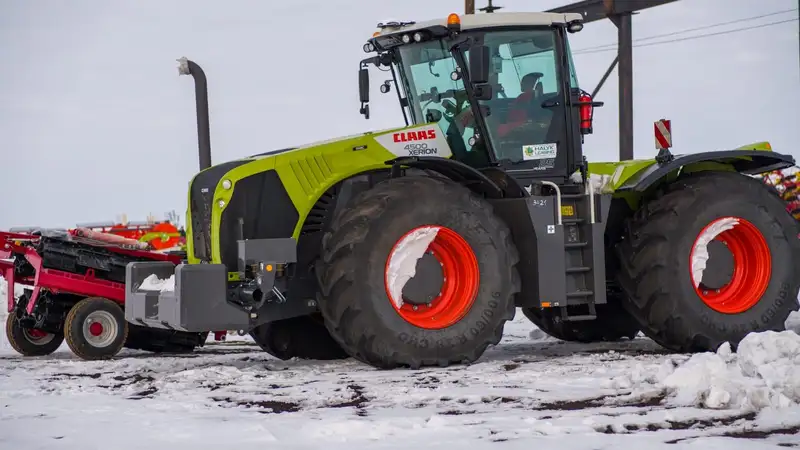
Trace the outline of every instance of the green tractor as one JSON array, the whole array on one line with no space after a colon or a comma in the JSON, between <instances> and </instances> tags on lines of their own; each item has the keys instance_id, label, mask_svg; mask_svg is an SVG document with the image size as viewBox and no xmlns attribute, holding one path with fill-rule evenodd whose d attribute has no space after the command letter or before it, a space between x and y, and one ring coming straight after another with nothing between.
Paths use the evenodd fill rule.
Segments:
<instances>
[{"instance_id":1,"label":"green tractor","mask_svg":"<svg viewBox=\"0 0 800 450\"><path fill-rule=\"evenodd\" d=\"M195 77L202 170L190 183L187 218L187 259L183 265L141 261L127 266L126 319L139 325L195 332L229 329L248 331L264 350L280 358L336 359L350 356L379 368L437 366L473 362L502 337L504 326L518 308L540 328L559 339L586 342L632 338L640 331L673 352L712 351L726 341L734 346L749 332L784 329L784 320L796 308L800 278L798 226L778 197L751 175L794 165L793 157L757 147L677 156L665 151L653 159L591 164L583 155L584 138L592 132L593 109L601 105L579 87L567 37L583 28L581 14L495 13L449 17L425 22L385 22L363 48L372 55L360 62L359 77L361 112L369 119L369 65L392 75L381 87L383 94L395 89L407 126L269 152L211 166L205 76L197 63L182 59L181 72ZM142 281L151 275L174 278L174 289L142 290Z\"/></svg>"}]
</instances>

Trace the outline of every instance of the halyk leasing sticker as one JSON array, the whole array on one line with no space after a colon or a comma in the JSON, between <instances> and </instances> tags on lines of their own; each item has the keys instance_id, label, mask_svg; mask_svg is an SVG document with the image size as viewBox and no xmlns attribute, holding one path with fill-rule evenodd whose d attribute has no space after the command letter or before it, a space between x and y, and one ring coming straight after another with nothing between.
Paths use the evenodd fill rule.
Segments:
<instances>
[{"instance_id":1,"label":"halyk leasing sticker","mask_svg":"<svg viewBox=\"0 0 800 450\"><path fill-rule=\"evenodd\" d=\"M546 143L548 144L528 145L523 146L523 160L529 160L554 159L557 155L557 143Z\"/></svg>"}]
</instances>

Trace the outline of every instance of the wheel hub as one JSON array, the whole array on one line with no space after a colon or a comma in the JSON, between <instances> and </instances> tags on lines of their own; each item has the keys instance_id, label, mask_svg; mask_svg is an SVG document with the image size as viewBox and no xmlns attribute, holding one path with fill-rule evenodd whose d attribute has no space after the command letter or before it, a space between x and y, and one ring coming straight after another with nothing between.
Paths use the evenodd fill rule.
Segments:
<instances>
[{"instance_id":1,"label":"wheel hub","mask_svg":"<svg viewBox=\"0 0 800 450\"><path fill-rule=\"evenodd\" d=\"M112 314L106 311L99 310L94 311L87 315L83 325L83 335L85 340L91 345L95 347L105 347L112 344L118 333L118 328L117 323Z\"/></svg>"},{"instance_id":2,"label":"wheel hub","mask_svg":"<svg viewBox=\"0 0 800 450\"><path fill-rule=\"evenodd\" d=\"M412 305L422 306L423 305L430 305L441 293L444 280L442 264L433 252L427 251L417 262L415 275L408 281L402 291L403 301Z\"/></svg>"},{"instance_id":3,"label":"wheel hub","mask_svg":"<svg viewBox=\"0 0 800 450\"><path fill-rule=\"evenodd\" d=\"M55 335L36 329L24 328L23 333L24 337L30 342L37 345L46 345L54 339Z\"/></svg>"},{"instance_id":4,"label":"wheel hub","mask_svg":"<svg viewBox=\"0 0 800 450\"><path fill-rule=\"evenodd\" d=\"M698 297L709 307L720 313L735 314L743 312L753 307L760 299L768 287L771 275L771 253L763 235L755 225L741 218L735 217L724 217L711 222L701 231L692 247L690 258L690 266L692 282Z\"/></svg>"}]
</instances>

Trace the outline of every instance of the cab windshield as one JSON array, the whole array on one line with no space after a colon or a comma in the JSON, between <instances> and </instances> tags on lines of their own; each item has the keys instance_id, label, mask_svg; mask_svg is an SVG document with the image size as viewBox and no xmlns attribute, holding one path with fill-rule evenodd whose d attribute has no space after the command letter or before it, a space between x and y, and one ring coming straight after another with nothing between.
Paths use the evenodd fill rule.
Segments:
<instances>
[{"instance_id":1,"label":"cab windshield","mask_svg":"<svg viewBox=\"0 0 800 450\"><path fill-rule=\"evenodd\" d=\"M479 101L496 159L524 163L534 169L545 170L553 167L559 145L566 134L565 111L560 99L563 94L559 58L556 32L549 28L527 28L523 30L480 32L484 44L491 48L490 83L493 92L492 100ZM410 110L415 123L436 121L445 134L456 158L472 165L484 164L489 161L483 148L473 148L469 143L476 126L462 78L452 75L459 69L448 48L449 42L431 41L399 47L401 60L400 69L405 81ZM575 72L570 66L570 86L577 87ZM437 121L438 114L430 115L431 109L442 113Z\"/></svg>"}]
</instances>

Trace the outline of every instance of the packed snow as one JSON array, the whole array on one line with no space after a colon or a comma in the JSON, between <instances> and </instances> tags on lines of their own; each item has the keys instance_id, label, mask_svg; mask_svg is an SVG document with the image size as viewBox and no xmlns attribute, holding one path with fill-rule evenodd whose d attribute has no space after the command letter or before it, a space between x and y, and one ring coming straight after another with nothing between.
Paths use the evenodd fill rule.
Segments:
<instances>
[{"instance_id":1,"label":"packed snow","mask_svg":"<svg viewBox=\"0 0 800 450\"><path fill-rule=\"evenodd\" d=\"M387 269L387 282L391 298L397 308L401 308L403 304L403 290L406 284L415 276L418 260L423 257L431 243L435 240L440 228L431 226L418 228L410 232L399 241L392 250L389 257L389 265Z\"/></svg>"},{"instance_id":2,"label":"packed snow","mask_svg":"<svg viewBox=\"0 0 800 450\"><path fill-rule=\"evenodd\" d=\"M151 274L143 280L139 288L141 290L150 291L171 292L175 290L175 276L171 275L168 279L160 279L156 274Z\"/></svg>"},{"instance_id":3,"label":"packed snow","mask_svg":"<svg viewBox=\"0 0 800 450\"><path fill-rule=\"evenodd\" d=\"M474 364L454 367L380 371L351 359L340 361L278 361L260 350L249 337L231 336L227 343L210 341L191 355L156 355L126 349L111 362L88 362L77 359L65 346L49 357L22 358L4 344L0 349L0 448L150 448L203 449L235 444L239 448L345 449L376 448L508 448L611 449L634 445L644 449L677 448L761 449L800 446L800 317L796 312L786 324L792 330L750 334L733 353L727 345L714 352L691 355L671 354L643 336L619 343L579 344L558 341L537 330L521 313L507 325L504 340ZM0 294L6 285L0 280Z\"/></svg>"}]
</instances>

